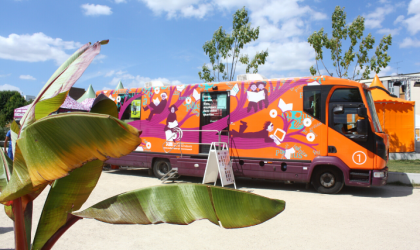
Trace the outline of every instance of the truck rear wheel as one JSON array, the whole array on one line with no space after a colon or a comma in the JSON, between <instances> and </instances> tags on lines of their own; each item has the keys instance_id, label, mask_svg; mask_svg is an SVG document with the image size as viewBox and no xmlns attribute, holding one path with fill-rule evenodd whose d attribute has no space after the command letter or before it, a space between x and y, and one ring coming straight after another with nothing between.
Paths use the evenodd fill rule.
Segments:
<instances>
[{"instance_id":1,"label":"truck rear wheel","mask_svg":"<svg viewBox=\"0 0 420 250\"><path fill-rule=\"evenodd\" d=\"M157 159L154 163L153 167L153 171L155 176L160 179L167 173L171 170L171 166L169 161L165 159Z\"/></svg>"},{"instance_id":2,"label":"truck rear wheel","mask_svg":"<svg viewBox=\"0 0 420 250\"><path fill-rule=\"evenodd\" d=\"M314 187L317 192L327 194L335 194L339 192L340 192L344 185L344 180L343 175L341 171L334 167L328 166L324 166L326 167L320 167L316 169L315 170L312 181Z\"/></svg>"}]
</instances>

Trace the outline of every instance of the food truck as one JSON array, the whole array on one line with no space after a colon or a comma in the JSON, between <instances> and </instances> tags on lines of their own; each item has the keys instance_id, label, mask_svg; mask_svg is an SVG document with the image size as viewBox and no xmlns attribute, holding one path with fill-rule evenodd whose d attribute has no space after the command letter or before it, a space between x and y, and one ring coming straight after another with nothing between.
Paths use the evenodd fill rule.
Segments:
<instances>
[{"instance_id":1,"label":"food truck","mask_svg":"<svg viewBox=\"0 0 420 250\"><path fill-rule=\"evenodd\" d=\"M344 185L369 187L385 185L388 177L388 137L381 129L370 90L364 85L354 81L326 76L310 77L223 82L170 86L155 86L140 88L98 91L97 95L104 94L116 102L119 113L119 118L142 131L142 144L130 154L120 158L107 160L108 164L122 166L150 168L157 177L161 178L171 170L179 175L203 177L205 171L211 142L225 142L228 146L234 176L295 182L311 183L318 192L331 194L339 192Z\"/></svg>"}]
</instances>

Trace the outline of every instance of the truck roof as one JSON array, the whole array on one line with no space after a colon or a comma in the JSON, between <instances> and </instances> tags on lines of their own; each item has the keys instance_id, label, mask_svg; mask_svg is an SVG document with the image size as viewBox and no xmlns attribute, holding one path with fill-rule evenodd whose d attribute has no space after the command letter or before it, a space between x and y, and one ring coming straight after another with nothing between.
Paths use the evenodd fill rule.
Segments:
<instances>
[{"instance_id":1,"label":"truck roof","mask_svg":"<svg viewBox=\"0 0 420 250\"><path fill-rule=\"evenodd\" d=\"M235 81L218 82L214 82L214 84L225 84L230 83L228 84L243 83L247 83L265 81L284 81L304 79L307 78L309 83L310 79L314 80L311 82L320 82L320 85L339 85L357 87L361 86L366 89L369 88L363 84L362 83L347 79L338 78L336 77L326 76L320 75L322 76L300 77L275 78L260 80ZM129 92L135 92L145 87L140 87L138 88L131 88L130 87ZM97 91L96 94L99 95L99 94L104 92L104 90L100 91ZM126 89L122 89L117 91L119 92L122 90L128 90ZM192 84L181 84L184 85L194 85ZM167 86L156 86L159 87L169 87ZM205 83L197 83L199 84L203 84ZM178 85L174 85L172 86L176 86Z\"/></svg>"}]
</instances>

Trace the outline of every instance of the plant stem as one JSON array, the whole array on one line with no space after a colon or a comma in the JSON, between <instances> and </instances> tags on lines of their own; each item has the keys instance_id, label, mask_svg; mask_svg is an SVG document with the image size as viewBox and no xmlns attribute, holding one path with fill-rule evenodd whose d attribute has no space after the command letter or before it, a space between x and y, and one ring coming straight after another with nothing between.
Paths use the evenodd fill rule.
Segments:
<instances>
[{"instance_id":1,"label":"plant stem","mask_svg":"<svg viewBox=\"0 0 420 250\"><path fill-rule=\"evenodd\" d=\"M23 210L22 205L22 198L19 198L13 201L13 212L15 216L15 220L14 224L15 228L14 227L15 239L15 249L18 250L27 250L28 248L25 226Z\"/></svg>"},{"instance_id":2,"label":"plant stem","mask_svg":"<svg viewBox=\"0 0 420 250\"><path fill-rule=\"evenodd\" d=\"M42 248L42 250L50 250L61 236L74 224L79 220L83 218L70 214L67 216L69 216L67 221L65 225L64 225L59 229L55 233L46 243Z\"/></svg>"}]
</instances>

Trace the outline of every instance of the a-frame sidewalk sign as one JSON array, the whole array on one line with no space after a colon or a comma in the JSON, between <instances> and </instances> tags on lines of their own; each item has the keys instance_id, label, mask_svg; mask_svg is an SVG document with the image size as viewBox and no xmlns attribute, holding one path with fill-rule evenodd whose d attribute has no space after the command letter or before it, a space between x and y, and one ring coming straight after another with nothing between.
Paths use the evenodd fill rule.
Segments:
<instances>
[{"instance_id":1,"label":"a-frame sidewalk sign","mask_svg":"<svg viewBox=\"0 0 420 250\"><path fill-rule=\"evenodd\" d=\"M228 146L226 142L212 142L211 144L206 167L203 179L203 184L208 183L214 182L214 185L216 185L218 175L220 176L222 187L233 184L236 190L236 185L232 167L232 162L230 159L229 150Z\"/></svg>"}]
</instances>

